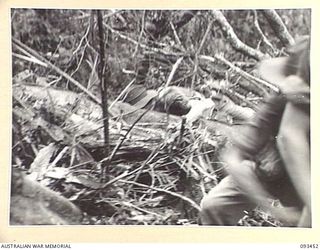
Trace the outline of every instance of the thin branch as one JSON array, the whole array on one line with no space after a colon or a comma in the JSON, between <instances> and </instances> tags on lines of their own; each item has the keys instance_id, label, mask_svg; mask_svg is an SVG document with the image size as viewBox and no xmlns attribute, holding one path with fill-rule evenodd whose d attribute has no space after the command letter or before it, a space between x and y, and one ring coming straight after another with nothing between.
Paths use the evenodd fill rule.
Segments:
<instances>
[{"instance_id":1,"label":"thin branch","mask_svg":"<svg viewBox=\"0 0 320 250\"><path fill-rule=\"evenodd\" d=\"M176 71L183 59L183 57L180 57L173 66L169 76L165 85L164 88L168 87L171 82L174 75Z\"/></svg>"},{"instance_id":2,"label":"thin branch","mask_svg":"<svg viewBox=\"0 0 320 250\"><path fill-rule=\"evenodd\" d=\"M20 46L16 46L17 49L24 54L29 57L34 58L35 58L32 54L27 51L28 50L22 49L24 48ZM46 64L42 62L44 65L42 66L47 67L47 65Z\"/></svg>"},{"instance_id":3,"label":"thin branch","mask_svg":"<svg viewBox=\"0 0 320 250\"><path fill-rule=\"evenodd\" d=\"M102 185L99 189L103 189L118 181L127 177L133 175L137 173L143 168L144 168L144 165L141 165L141 166L137 168L130 172L128 171L126 171L119 175L114 178L108 182Z\"/></svg>"},{"instance_id":4,"label":"thin branch","mask_svg":"<svg viewBox=\"0 0 320 250\"><path fill-rule=\"evenodd\" d=\"M143 169L144 169L144 167L154 159L159 153L159 151L161 147L161 145L155 148L154 149L143 163L140 168L140 169L137 173L134 178L134 182L136 182L141 174ZM133 185L130 185L127 190L126 192L126 196L130 193L132 186Z\"/></svg>"},{"instance_id":5,"label":"thin branch","mask_svg":"<svg viewBox=\"0 0 320 250\"><path fill-rule=\"evenodd\" d=\"M87 58L86 62L90 67L91 68L91 72L88 80L87 89L91 89L99 80L97 76L96 69L98 62L98 55L96 55L94 59L93 63L89 60ZM110 106L109 109L111 109ZM88 46L88 43L87 44Z\"/></svg>"},{"instance_id":6,"label":"thin branch","mask_svg":"<svg viewBox=\"0 0 320 250\"><path fill-rule=\"evenodd\" d=\"M232 27L227 20L221 11L217 10L212 10L211 12L216 21L218 22L224 35L228 41L229 41L232 46L232 47L241 52L260 61L261 60L266 58L267 56L258 50L254 49L255 48L250 47L241 41L235 33Z\"/></svg>"},{"instance_id":7,"label":"thin branch","mask_svg":"<svg viewBox=\"0 0 320 250\"><path fill-rule=\"evenodd\" d=\"M109 108L110 110L115 104L115 103L119 101L131 86L135 81L135 79L131 80L118 96L111 104Z\"/></svg>"},{"instance_id":8,"label":"thin branch","mask_svg":"<svg viewBox=\"0 0 320 250\"><path fill-rule=\"evenodd\" d=\"M84 35L81 39L77 48L73 51L73 55L75 55L78 51L78 49L79 51L83 42L87 37L89 33L91 25L89 23L87 30L86 30Z\"/></svg>"},{"instance_id":9,"label":"thin branch","mask_svg":"<svg viewBox=\"0 0 320 250\"><path fill-rule=\"evenodd\" d=\"M56 165L66 153L69 149L69 147L65 146L57 156L49 165L47 168L48 169L54 168Z\"/></svg>"},{"instance_id":10,"label":"thin branch","mask_svg":"<svg viewBox=\"0 0 320 250\"><path fill-rule=\"evenodd\" d=\"M152 109L154 108L154 106L153 104L150 108L145 110L134 122L129 128L126 133L120 140L113 150L110 156L110 157L105 158L100 162L102 163L106 161L111 162L117 152L120 148L127 137L128 135L137 123L141 120L144 115Z\"/></svg>"},{"instance_id":11,"label":"thin branch","mask_svg":"<svg viewBox=\"0 0 320 250\"><path fill-rule=\"evenodd\" d=\"M79 69L83 61L85 54L85 50L87 46L88 45L86 45L83 50L81 54L80 60L79 61L75 70L73 70L73 71L70 75L72 78L73 76Z\"/></svg>"},{"instance_id":12,"label":"thin branch","mask_svg":"<svg viewBox=\"0 0 320 250\"><path fill-rule=\"evenodd\" d=\"M145 9L143 12L141 24L141 29L138 39L138 44L137 42L136 47L133 53L133 58L135 58L140 46L142 36L144 32L144 28L145 16Z\"/></svg>"},{"instance_id":13,"label":"thin branch","mask_svg":"<svg viewBox=\"0 0 320 250\"><path fill-rule=\"evenodd\" d=\"M178 35L175 27L173 23L172 22L171 20L170 22L170 26L172 30L176 41L179 45L180 47L181 45L181 49L182 47L184 51L186 49L184 48Z\"/></svg>"},{"instance_id":14,"label":"thin branch","mask_svg":"<svg viewBox=\"0 0 320 250\"><path fill-rule=\"evenodd\" d=\"M147 210L139 207L127 201L123 202L121 204L126 206L130 208L133 208L140 211L145 213L148 214L154 215L158 217L162 218L163 216L153 212Z\"/></svg>"},{"instance_id":15,"label":"thin branch","mask_svg":"<svg viewBox=\"0 0 320 250\"><path fill-rule=\"evenodd\" d=\"M214 21L211 21L208 26L204 35L197 51L197 54L200 54L201 51L203 46L204 46L204 44L208 36L212 26L213 22Z\"/></svg>"},{"instance_id":16,"label":"thin branch","mask_svg":"<svg viewBox=\"0 0 320 250\"><path fill-rule=\"evenodd\" d=\"M139 45L141 48L146 49L155 53L158 53L169 56L174 56L179 57L185 55L182 53L169 52L161 49L151 47L145 44L141 43L140 43L132 38L129 37L124 35L120 32L117 31L113 29L108 25L104 23L104 26L113 33L117 35L123 39L124 39L136 45Z\"/></svg>"},{"instance_id":17,"label":"thin branch","mask_svg":"<svg viewBox=\"0 0 320 250\"><path fill-rule=\"evenodd\" d=\"M271 27L274 31L277 37L280 39L284 46L291 45L292 45L295 43L294 39L290 34L287 28L283 22L281 18L275 10L271 9L264 9L266 10L261 10L268 21Z\"/></svg>"},{"instance_id":18,"label":"thin branch","mask_svg":"<svg viewBox=\"0 0 320 250\"><path fill-rule=\"evenodd\" d=\"M187 202L198 211L201 211L201 207L195 202L189 198L178 193L163 189L150 186L135 182L131 181L119 180L121 182L131 184L142 187L149 189L151 189L159 192L163 192L178 198L182 199L182 200Z\"/></svg>"},{"instance_id":19,"label":"thin branch","mask_svg":"<svg viewBox=\"0 0 320 250\"><path fill-rule=\"evenodd\" d=\"M68 80L90 97L96 103L101 105L100 100L83 86L77 81L66 73L54 65L49 61L40 55L35 51L24 44L18 40L14 38L12 38L13 42L13 45L18 48L19 47L23 48L33 56L39 60L43 62L48 65L49 68L54 70L59 74Z\"/></svg>"},{"instance_id":20,"label":"thin branch","mask_svg":"<svg viewBox=\"0 0 320 250\"><path fill-rule=\"evenodd\" d=\"M244 71L240 68L236 67L230 62L226 59L220 54L216 54L215 57L216 58L223 63L228 66L233 70L248 80L255 84L256 82L261 84L277 92L279 91L277 87L270 83L268 83L268 82L253 76L248 73ZM260 88L262 87L258 85L257 85L256 86Z\"/></svg>"},{"instance_id":21,"label":"thin branch","mask_svg":"<svg viewBox=\"0 0 320 250\"><path fill-rule=\"evenodd\" d=\"M255 77L244 71L241 68L237 67L230 62L221 55L215 54L214 57L213 57L202 55L199 56L200 59L206 60L211 62L216 63L216 59L222 62L226 65L230 67L230 69L231 69L240 75L254 84L265 92L265 91L260 85L256 84L259 83L271 89L276 92L279 92L279 89L275 86L274 85L263 80Z\"/></svg>"},{"instance_id":22,"label":"thin branch","mask_svg":"<svg viewBox=\"0 0 320 250\"><path fill-rule=\"evenodd\" d=\"M261 26L260 28L257 12L258 11L254 10L254 25L260 36L261 36L262 40L267 47L274 53L274 52L278 52L277 51L273 46L266 36L265 35L261 29Z\"/></svg>"},{"instance_id":23,"label":"thin branch","mask_svg":"<svg viewBox=\"0 0 320 250\"><path fill-rule=\"evenodd\" d=\"M211 29L213 22L214 21L211 21L208 26L204 35L197 51L195 55L194 66L193 72L192 76L191 89L194 89L194 87L196 79L199 66L199 62L198 57L207 38Z\"/></svg>"},{"instance_id":24,"label":"thin branch","mask_svg":"<svg viewBox=\"0 0 320 250\"><path fill-rule=\"evenodd\" d=\"M22 59L32 63L38 64L44 67L47 67L47 65L39 60L32 56L30 57L22 55L16 53L12 53L12 56L14 56L20 59Z\"/></svg>"}]
</instances>

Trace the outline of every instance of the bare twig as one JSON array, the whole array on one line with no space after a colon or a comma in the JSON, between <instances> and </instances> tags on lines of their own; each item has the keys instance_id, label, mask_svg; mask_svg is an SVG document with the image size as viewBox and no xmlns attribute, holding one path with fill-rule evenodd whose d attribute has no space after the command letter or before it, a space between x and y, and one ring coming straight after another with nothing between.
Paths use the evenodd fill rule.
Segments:
<instances>
[{"instance_id":1,"label":"bare twig","mask_svg":"<svg viewBox=\"0 0 320 250\"><path fill-rule=\"evenodd\" d=\"M201 209L199 205L195 202L189 198L178 193L163 189L150 186L135 182L131 181L119 180L121 182L131 184L142 187L149 189L151 189L159 192L163 192L178 198L182 199L182 200L187 202L194 208L198 211L202 210Z\"/></svg>"},{"instance_id":2,"label":"bare twig","mask_svg":"<svg viewBox=\"0 0 320 250\"><path fill-rule=\"evenodd\" d=\"M145 16L145 9L143 12L141 24L141 30L139 35L138 42L136 45L136 47L133 53L133 58L135 58L140 46L141 39L144 32L144 28Z\"/></svg>"},{"instance_id":3,"label":"bare twig","mask_svg":"<svg viewBox=\"0 0 320 250\"><path fill-rule=\"evenodd\" d=\"M48 65L48 67L54 70L59 74L68 80L90 97L90 98L98 104L100 104L100 100L83 86L77 81L66 73L54 65L49 61L40 55L35 51L24 44L18 40L14 38L12 38L14 46L23 48L33 56L39 60L43 62Z\"/></svg>"},{"instance_id":4,"label":"bare twig","mask_svg":"<svg viewBox=\"0 0 320 250\"><path fill-rule=\"evenodd\" d=\"M89 33L91 25L89 23L87 30L86 30L84 35L81 39L77 48L73 51L73 55L75 55L78 51L78 49L79 51L83 42L87 37Z\"/></svg>"},{"instance_id":5,"label":"bare twig","mask_svg":"<svg viewBox=\"0 0 320 250\"><path fill-rule=\"evenodd\" d=\"M159 153L159 148L160 150L161 144L159 147L155 148L147 158L142 164L139 171L137 173L134 178L134 182L136 182L138 179L141 173L145 166L151 162ZM126 196L128 195L131 190L132 186L133 185L130 185L127 190L126 192Z\"/></svg>"},{"instance_id":6,"label":"bare twig","mask_svg":"<svg viewBox=\"0 0 320 250\"><path fill-rule=\"evenodd\" d=\"M164 88L168 87L171 82L174 75L176 71L183 59L183 57L180 57L173 66L169 76L165 85Z\"/></svg>"},{"instance_id":7,"label":"bare twig","mask_svg":"<svg viewBox=\"0 0 320 250\"><path fill-rule=\"evenodd\" d=\"M227 20L221 11L217 10L212 10L211 12L216 21L218 22L226 38L235 49L245 54L258 60L262 60L268 56L262 53L262 52L251 47L250 47L241 41L235 33L232 27Z\"/></svg>"},{"instance_id":8,"label":"bare twig","mask_svg":"<svg viewBox=\"0 0 320 250\"><path fill-rule=\"evenodd\" d=\"M122 202L121 204L126 206L130 208L134 208L134 209L138 210L147 214L156 215L154 216L160 217L162 218L163 216L153 212L147 210L139 207L129 202L125 201L126 202Z\"/></svg>"},{"instance_id":9,"label":"bare twig","mask_svg":"<svg viewBox=\"0 0 320 250\"><path fill-rule=\"evenodd\" d=\"M79 69L83 61L85 54L85 50L87 45L86 45L83 50L81 54L81 57L79 61L75 70L72 70L74 71L70 74L71 78Z\"/></svg>"},{"instance_id":10,"label":"bare twig","mask_svg":"<svg viewBox=\"0 0 320 250\"><path fill-rule=\"evenodd\" d=\"M121 138L120 139L118 143L113 150L110 156L111 157L104 158L101 162L103 163L105 161L111 162L113 158L117 152L120 148L127 137L128 135L134 127L141 119L144 115L152 109L154 108L154 106L153 104L150 108L145 110L135 121L129 128L124 136Z\"/></svg>"},{"instance_id":11,"label":"bare twig","mask_svg":"<svg viewBox=\"0 0 320 250\"><path fill-rule=\"evenodd\" d=\"M215 57L226 65L230 67L231 69L245 78L253 83L253 84L258 83L263 85L273 90L274 91L278 92L278 88L272 84L268 82L253 76L248 73L244 71L240 68L236 67L230 62L226 59L220 54L216 54ZM255 85L259 88L261 88L261 86L257 85Z\"/></svg>"},{"instance_id":12,"label":"bare twig","mask_svg":"<svg viewBox=\"0 0 320 250\"><path fill-rule=\"evenodd\" d=\"M111 104L109 107L110 110L114 105L114 104L120 100L120 98L122 98L125 92L126 93L127 91L130 87L135 81L135 79L134 79L129 82L129 83L122 91L118 96Z\"/></svg>"},{"instance_id":13,"label":"bare twig","mask_svg":"<svg viewBox=\"0 0 320 250\"><path fill-rule=\"evenodd\" d=\"M182 48L185 50L178 35L175 27L173 23L172 22L171 20L170 22L170 26L172 30L176 41L181 47Z\"/></svg>"},{"instance_id":14,"label":"bare twig","mask_svg":"<svg viewBox=\"0 0 320 250\"><path fill-rule=\"evenodd\" d=\"M119 175L114 178L108 182L104 184L99 188L102 189L103 189L118 181L127 177L135 174L139 172L143 167L144 169L144 165L141 165L141 166L130 172L128 171L126 171Z\"/></svg>"},{"instance_id":15,"label":"bare twig","mask_svg":"<svg viewBox=\"0 0 320 250\"><path fill-rule=\"evenodd\" d=\"M36 59L34 56L22 47L20 46L16 46L17 49L21 52L27 56L31 58ZM48 67L46 66L48 65L40 61L43 65L44 67Z\"/></svg>"},{"instance_id":16,"label":"bare twig","mask_svg":"<svg viewBox=\"0 0 320 250\"><path fill-rule=\"evenodd\" d=\"M235 91L230 90L230 94L231 94L237 98L238 100L242 100L240 101L246 103L248 107L253 108L251 109L256 110L257 107L247 98L249 97L246 97ZM263 97L258 97L261 98L256 100L259 100Z\"/></svg>"},{"instance_id":17,"label":"bare twig","mask_svg":"<svg viewBox=\"0 0 320 250\"><path fill-rule=\"evenodd\" d=\"M87 89L91 89L92 85L93 87L95 83L96 85L99 80L97 76L96 69L98 62L98 56L99 55L95 56L93 63L89 60L86 60L87 64L90 66L91 70L91 72L88 80ZM111 107L108 108L111 109Z\"/></svg>"},{"instance_id":18,"label":"bare twig","mask_svg":"<svg viewBox=\"0 0 320 250\"><path fill-rule=\"evenodd\" d=\"M273 53L277 51L273 46L266 36L265 35L261 29L261 26L260 28L257 12L258 11L254 10L254 25L256 29L260 35L262 39L262 40L267 47L270 48Z\"/></svg>"},{"instance_id":19,"label":"bare twig","mask_svg":"<svg viewBox=\"0 0 320 250\"><path fill-rule=\"evenodd\" d=\"M207 27L206 31L204 35L197 51L197 54L200 54L206 40L208 36L212 26L213 22L212 20Z\"/></svg>"},{"instance_id":20,"label":"bare twig","mask_svg":"<svg viewBox=\"0 0 320 250\"><path fill-rule=\"evenodd\" d=\"M48 169L55 167L59 160L61 160L61 159L66 153L69 149L70 148L66 146L66 148L65 146L53 161L52 161L48 167Z\"/></svg>"},{"instance_id":21,"label":"bare twig","mask_svg":"<svg viewBox=\"0 0 320 250\"><path fill-rule=\"evenodd\" d=\"M265 90L259 85L257 83L261 84L271 89L276 92L280 91L279 90L277 87L272 84L261 79L257 78L242 70L241 68L237 67L230 62L221 55L215 54L214 57L207 56L203 55L200 55L199 58L205 60L215 63L216 61L216 59L222 62L226 65L228 66L234 71L257 86L259 88L265 92Z\"/></svg>"},{"instance_id":22,"label":"bare twig","mask_svg":"<svg viewBox=\"0 0 320 250\"><path fill-rule=\"evenodd\" d=\"M192 76L191 89L194 89L194 87L198 70L199 66L199 62L198 57L207 38L211 29L213 22L214 21L211 21L208 26L204 35L197 51L195 55L194 66L194 68Z\"/></svg>"},{"instance_id":23,"label":"bare twig","mask_svg":"<svg viewBox=\"0 0 320 250\"><path fill-rule=\"evenodd\" d=\"M268 21L271 27L274 31L276 35L280 39L284 46L291 45L292 45L295 43L294 39L290 34L287 28L283 22L281 18L275 10L271 9L264 9L266 10L261 10Z\"/></svg>"},{"instance_id":24,"label":"bare twig","mask_svg":"<svg viewBox=\"0 0 320 250\"><path fill-rule=\"evenodd\" d=\"M136 45L139 45L141 48L146 49L155 53L158 53L169 56L173 56L180 57L184 55L185 54L181 53L170 52L160 49L151 47L145 44L141 43L140 43L132 38L129 37L122 34L122 33L115 30L110 27L109 25L105 24L103 25L113 33L126 40Z\"/></svg>"},{"instance_id":25,"label":"bare twig","mask_svg":"<svg viewBox=\"0 0 320 250\"><path fill-rule=\"evenodd\" d=\"M136 173L138 171L134 171L130 172L126 171L124 172L111 180L108 182L104 184L99 188L102 189L103 189L120 180L128 176Z\"/></svg>"},{"instance_id":26,"label":"bare twig","mask_svg":"<svg viewBox=\"0 0 320 250\"><path fill-rule=\"evenodd\" d=\"M28 56L21 55L16 53L12 53L12 55L18 58L28 61L32 63L38 64L44 67L47 67L47 65L36 58L32 56L28 57Z\"/></svg>"}]
</instances>

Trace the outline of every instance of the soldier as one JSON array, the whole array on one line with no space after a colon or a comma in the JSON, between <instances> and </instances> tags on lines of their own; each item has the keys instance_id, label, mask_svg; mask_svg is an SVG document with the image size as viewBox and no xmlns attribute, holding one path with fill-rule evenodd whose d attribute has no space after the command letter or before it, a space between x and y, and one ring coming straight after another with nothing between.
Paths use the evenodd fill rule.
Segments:
<instances>
[{"instance_id":1,"label":"soldier","mask_svg":"<svg viewBox=\"0 0 320 250\"><path fill-rule=\"evenodd\" d=\"M309 51L310 43L308 37L299 42L289 50L290 56L285 58L277 58L262 62L259 69L263 78L278 85L282 91L279 95L274 95L266 99L252 120L244 126L237 137L233 139L231 145L222 156L228 165L227 170L229 175L225 178L202 199L200 218L202 225L235 225L243 216L245 211L249 211L258 206L269 211L277 218L283 221L285 225L307 227L311 227L310 190L309 121ZM270 205L270 198L279 200L284 207L275 207Z\"/></svg>"}]
</instances>

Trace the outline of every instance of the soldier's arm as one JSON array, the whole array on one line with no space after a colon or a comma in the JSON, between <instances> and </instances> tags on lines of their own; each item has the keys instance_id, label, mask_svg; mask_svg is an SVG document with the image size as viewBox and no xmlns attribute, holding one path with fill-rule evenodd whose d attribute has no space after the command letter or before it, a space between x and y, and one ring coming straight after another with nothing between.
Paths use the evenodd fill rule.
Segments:
<instances>
[{"instance_id":1,"label":"soldier's arm","mask_svg":"<svg viewBox=\"0 0 320 250\"><path fill-rule=\"evenodd\" d=\"M277 133L276 127L279 126L279 121L285 106L286 100L280 96L272 96L267 98L255 115L250 121L239 130L237 135L232 140L232 146L227 149L223 154L223 159L227 165L227 171L234 179L237 183L240 189L254 202L261 207L269 210L271 209L268 200L271 196L265 189L258 178L255 170L256 164L254 161L254 157L268 142L270 137Z\"/></svg>"},{"instance_id":2,"label":"soldier's arm","mask_svg":"<svg viewBox=\"0 0 320 250\"><path fill-rule=\"evenodd\" d=\"M243 155L242 151L235 147L234 147L225 152L223 158L227 165L227 171L233 178L236 182L239 188L254 202L258 205L265 208L269 208L268 198L270 198L270 194L265 190L260 181L255 173L255 169L256 167L255 162L246 159L245 155Z\"/></svg>"},{"instance_id":3,"label":"soldier's arm","mask_svg":"<svg viewBox=\"0 0 320 250\"><path fill-rule=\"evenodd\" d=\"M299 213L293 209L287 208L281 208L272 206L267 198L271 198L271 196L263 186L261 182L258 178L255 172L255 162L244 159L246 158L239 149L233 148L226 151L223 156L224 159L227 164L227 169L228 173L232 176L238 186L246 196L250 199L262 209L265 211L269 211L273 216L281 221L288 226L295 225L299 218Z\"/></svg>"},{"instance_id":4,"label":"soldier's arm","mask_svg":"<svg viewBox=\"0 0 320 250\"><path fill-rule=\"evenodd\" d=\"M306 206L306 209L310 211L311 207L311 189L310 180L311 176L310 171L310 148L309 133L310 125L309 114L302 109L296 104L289 102L286 106L283 116L279 132L277 143L279 150L285 164L286 168L293 183L296 188L299 195Z\"/></svg>"}]
</instances>

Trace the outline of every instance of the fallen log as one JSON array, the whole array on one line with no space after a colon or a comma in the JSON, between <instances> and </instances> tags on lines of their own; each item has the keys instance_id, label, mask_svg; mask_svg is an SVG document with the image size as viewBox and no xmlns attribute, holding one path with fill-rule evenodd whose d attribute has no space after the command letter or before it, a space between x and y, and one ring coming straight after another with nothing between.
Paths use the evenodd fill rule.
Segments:
<instances>
[{"instance_id":1,"label":"fallen log","mask_svg":"<svg viewBox=\"0 0 320 250\"><path fill-rule=\"evenodd\" d=\"M13 95L15 100L22 108L13 107L13 113L21 119L29 121L33 128L40 127L46 131L53 141L59 141L66 145L72 145L75 141L83 146L91 153L95 156L95 160L101 160L104 156L100 155L104 144L102 128L103 125L101 120L102 114L100 106L81 94L69 91L51 88L47 88L40 86L15 84L13 87ZM151 153L151 151L165 141L167 137L167 129L169 124L179 130L183 118L176 116L151 110L146 113L132 129L123 142L122 146L117 153L115 159L124 158L132 159L138 156L144 158ZM123 102L116 102L112 107L112 113L116 115L110 118L110 145L113 149L119 142L130 127L146 110L140 109ZM218 133L228 137L236 133L232 126L201 118L200 132L205 129L213 134Z\"/></svg>"},{"instance_id":2,"label":"fallen log","mask_svg":"<svg viewBox=\"0 0 320 250\"><path fill-rule=\"evenodd\" d=\"M13 91L14 99L23 107L14 107L13 110L14 115L25 121L28 121L31 127L35 129L39 127L45 131L52 140L67 145L72 145L75 141L83 146L100 160L104 157L99 155L104 145L101 119L102 113L99 106L80 94L68 91L28 85L13 86ZM163 142L166 135L167 120L174 123L179 123L182 118L174 116L168 116L164 113L150 111L143 116L137 125L132 128L129 135L125 139L115 158L123 157L127 157L131 159L138 156L143 158L150 154L153 149ZM126 103L118 102L112 108L117 117L110 119L110 145L112 149L117 145L131 125L144 111L136 108Z\"/></svg>"},{"instance_id":3,"label":"fallen log","mask_svg":"<svg viewBox=\"0 0 320 250\"><path fill-rule=\"evenodd\" d=\"M60 107L71 110L72 108L72 113L80 116L91 121L97 121L101 119L102 115L101 107L82 94L69 91L32 85L27 85L17 84L13 86L13 94L21 99L26 99L29 103L34 104L41 103L41 105L49 105L53 108ZM111 111L116 115L110 119L118 119L120 118L125 122L129 124L133 123L137 117L143 113L144 111L124 102L117 102L112 106ZM151 111L146 114L140 121L140 123L165 123L167 120L167 115L161 112ZM169 119L173 122L177 122L181 121L181 118L176 116L170 115Z\"/></svg>"}]
</instances>

